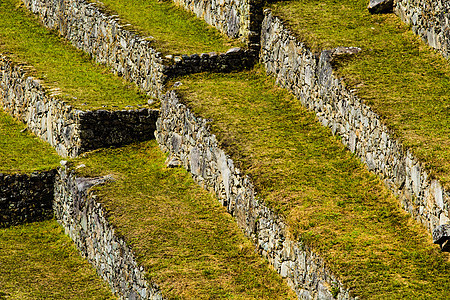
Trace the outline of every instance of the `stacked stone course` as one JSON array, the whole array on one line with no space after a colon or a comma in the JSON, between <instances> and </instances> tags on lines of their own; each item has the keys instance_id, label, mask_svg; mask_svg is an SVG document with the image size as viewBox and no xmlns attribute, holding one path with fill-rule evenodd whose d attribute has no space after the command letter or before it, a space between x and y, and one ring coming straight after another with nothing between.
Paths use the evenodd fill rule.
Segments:
<instances>
[{"instance_id":1,"label":"stacked stone course","mask_svg":"<svg viewBox=\"0 0 450 300\"><path fill-rule=\"evenodd\" d=\"M26 124L28 130L32 132L55 148L58 154L64 157L75 157L81 153L103 147L123 145L131 142L154 138L155 123L158 116L158 111L149 109L109 111L104 110L90 111L84 111L76 109L62 101L58 97L48 93L38 80L28 76L21 66L16 65L6 57L0 54L0 103L5 111Z\"/></svg>"},{"instance_id":2,"label":"stacked stone course","mask_svg":"<svg viewBox=\"0 0 450 300\"><path fill-rule=\"evenodd\" d=\"M232 160L218 146L215 136L210 133L206 121L193 115L179 100L174 90L164 95L164 86L168 79L181 75L205 71L229 71L251 66L255 57L254 52L261 44L260 59L269 74L274 75L280 85L293 92L307 108L315 111L321 123L342 137L342 141L373 171L379 175L400 199L404 208L431 231L439 225L449 223L449 193L445 191L437 180L430 180L424 166L397 140L376 114L350 91L332 74L331 61L339 51L335 49L314 54L294 38L279 19L266 10L262 21L262 4L258 1L189 1L175 0L230 36L244 40L250 45L250 50L234 49L222 54L208 53L178 56L164 56L153 48L151 42L125 29L114 16L107 16L95 5L79 0L23 0L28 8L39 15L45 25L58 31L76 46L90 54L99 62L109 65L115 72L132 81L149 94L162 99L161 114L156 125L156 137L162 149L170 153L169 164L183 166L193 174L193 178L206 189L215 192L221 202L236 219L239 225L255 243L260 251L302 299L353 299L350 293L327 268L323 260L303 243L289 239L286 224L256 197L252 183L235 168ZM28 76L22 68L13 64L5 56L0 56L0 87L3 108L27 124L29 130L48 142L63 156L75 156L84 151L152 137L155 126L156 112L147 109L112 112L76 110L45 92L39 81ZM88 188L105 180L78 178L64 165L55 177L55 171L28 176L45 183L43 199L48 199L54 183L54 198L53 207L56 217L81 251L116 292L129 299L163 299L157 286L145 281L145 273L137 264L131 250L122 239L117 238L107 220L107 214ZM444 1L397 0L396 11L404 20L412 25L412 29L448 57L448 4ZM32 180L21 176L0 174L0 213L9 210L18 212L13 218L0 220L2 226L37 218L50 216L49 201L28 205L26 200L9 201L13 199L37 199L38 193Z\"/></svg>"},{"instance_id":3,"label":"stacked stone course","mask_svg":"<svg viewBox=\"0 0 450 300\"><path fill-rule=\"evenodd\" d=\"M168 164L174 166L183 166L192 174L195 181L199 183L202 187L215 193L222 205L226 207L228 212L236 218L238 224L243 230L255 243L259 251L287 281L290 287L296 292L299 299L353 299L349 292L329 270L322 259L311 249L301 242L291 240L287 234L287 228L282 219L273 212L261 201L256 197L253 185L248 177L242 175L239 169L235 167L233 162L218 145L217 139L210 133L207 120L194 116L186 106L180 103L176 91L169 91L162 101L160 116L157 122L156 138L162 150L169 153Z\"/></svg>"},{"instance_id":4,"label":"stacked stone course","mask_svg":"<svg viewBox=\"0 0 450 300\"><path fill-rule=\"evenodd\" d=\"M410 25L413 32L418 35L433 48L438 50L445 58L450 58L450 2L446 0L395 0L394 7L395 13L406 23Z\"/></svg>"},{"instance_id":5,"label":"stacked stone course","mask_svg":"<svg viewBox=\"0 0 450 300\"><path fill-rule=\"evenodd\" d=\"M0 173L0 228L20 224L27 222L40 221L51 218L53 215L52 207L54 184L55 174L55 170L49 170L51 171L35 172L28 174L4 174Z\"/></svg>"},{"instance_id":6,"label":"stacked stone course","mask_svg":"<svg viewBox=\"0 0 450 300\"><path fill-rule=\"evenodd\" d=\"M165 84L170 78L191 73L202 72L226 72L242 69L251 66L255 59L255 52L250 50L236 49L231 49L225 53L206 53L176 56L170 55L165 56L160 52L152 47L152 41L142 37L129 30L118 21L117 16L106 15L98 6L83 0L23 0L28 9L37 14L46 27L56 30L76 47L91 55L98 62L110 66L115 73L134 83L142 90L154 97L162 97L165 91Z\"/></svg>"},{"instance_id":7,"label":"stacked stone course","mask_svg":"<svg viewBox=\"0 0 450 300\"><path fill-rule=\"evenodd\" d=\"M311 52L286 29L280 19L272 15L270 11L266 10L262 27L260 60L265 65L267 73L276 77L277 84L291 91L306 107L315 112L320 122L331 129L332 133L342 137L342 142L366 164L369 170L378 174L399 198L403 208L426 227L431 233L438 226L449 222L449 204L450 194L442 188L438 180L430 179L424 166L415 158L411 152L403 147L400 141L394 138L392 133L377 114L368 106L355 96L353 92L346 89L340 80L333 75L331 63L333 56L339 49L323 51L318 55Z\"/></svg>"},{"instance_id":8,"label":"stacked stone course","mask_svg":"<svg viewBox=\"0 0 450 300\"><path fill-rule=\"evenodd\" d=\"M96 268L97 272L110 286L112 291L124 299L141 299L162 300L163 298L159 289L156 285L147 282L145 278L145 271L139 266L131 249L124 240L116 235L114 229L107 220L107 212L97 200L97 196L93 192L88 190L90 187L113 180L109 177L95 178L88 178L76 177L73 170L64 165L57 171L55 182L55 199L53 203L53 209L57 220L65 229L66 234L70 236L81 253Z\"/></svg>"},{"instance_id":9,"label":"stacked stone course","mask_svg":"<svg viewBox=\"0 0 450 300\"><path fill-rule=\"evenodd\" d=\"M198 1L190 0L172 0L176 3L196 14L200 18L205 20L205 22L215 27L221 32L232 38L239 39L243 42L249 45L249 48L255 51L259 51L259 38L262 10L265 2L261 0L202 0Z\"/></svg>"}]
</instances>

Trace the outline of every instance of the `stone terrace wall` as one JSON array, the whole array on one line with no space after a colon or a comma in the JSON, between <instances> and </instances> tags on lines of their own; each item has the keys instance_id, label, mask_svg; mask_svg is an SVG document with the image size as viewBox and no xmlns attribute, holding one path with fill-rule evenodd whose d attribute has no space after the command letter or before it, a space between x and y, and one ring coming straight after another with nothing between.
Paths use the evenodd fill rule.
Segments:
<instances>
[{"instance_id":1,"label":"stone terrace wall","mask_svg":"<svg viewBox=\"0 0 450 300\"><path fill-rule=\"evenodd\" d=\"M81 143L79 153L110 146L118 146L145 140L154 139L154 132L156 128L156 121L160 111L143 108L138 110L128 110L110 111L102 110L79 112L79 132Z\"/></svg>"},{"instance_id":2,"label":"stone terrace wall","mask_svg":"<svg viewBox=\"0 0 450 300\"><path fill-rule=\"evenodd\" d=\"M255 196L254 188L248 177L243 176L238 169L234 167L233 161L219 148L215 136L209 132L206 120L195 116L184 105L179 102L176 92L170 90L162 101L161 113L157 123L156 138L162 150L169 153L169 165L174 166L181 165L191 172L194 178L202 187L215 193L219 200L236 219L238 224L255 243L259 252L267 258L281 276L285 278L300 299L334 299L332 295L339 291L336 299L353 299L335 276L326 267L323 260L306 245L289 239L286 226L282 220L260 201Z\"/></svg>"},{"instance_id":3,"label":"stone terrace wall","mask_svg":"<svg viewBox=\"0 0 450 300\"><path fill-rule=\"evenodd\" d=\"M15 65L7 58L0 53L0 103L4 110L27 125L28 130L32 132L55 148L58 154L62 156L77 156L81 143L78 124L79 116L79 111L75 111L70 107L46 92L38 80L28 76L24 70L19 66Z\"/></svg>"},{"instance_id":4,"label":"stone terrace wall","mask_svg":"<svg viewBox=\"0 0 450 300\"><path fill-rule=\"evenodd\" d=\"M0 227L5 227L20 224L27 222L39 221L52 218L53 214L52 208L54 181L56 170L49 170L51 171L35 172L28 174L4 174L0 173Z\"/></svg>"},{"instance_id":5,"label":"stone terrace wall","mask_svg":"<svg viewBox=\"0 0 450 300\"><path fill-rule=\"evenodd\" d=\"M178 56L174 57L170 55L165 57L152 47L152 42L124 28L119 22L116 16L110 16L102 12L100 8L84 0L23 0L28 9L37 14L45 26L57 30L63 36L72 42L74 46L92 55L96 61L110 66L115 73L136 84L141 89L154 97L161 97L164 93L164 85L169 78L194 72L213 71L222 72L242 69L251 65L255 59L253 51L234 49L223 54L207 53Z\"/></svg>"},{"instance_id":6,"label":"stone terrace wall","mask_svg":"<svg viewBox=\"0 0 450 300\"><path fill-rule=\"evenodd\" d=\"M0 54L0 103L5 111L9 113L26 124L29 130L55 148L58 154L64 157L74 157L83 152L103 147L121 145L133 142L154 138L155 123L158 115L158 111L148 109L113 111L100 110L96 111L83 111L74 109L57 98L47 93L38 80L27 76L26 72L19 66L14 65L10 60Z\"/></svg>"},{"instance_id":7,"label":"stone terrace wall","mask_svg":"<svg viewBox=\"0 0 450 300\"><path fill-rule=\"evenodd\" d=\"M333 75L330 63L336 53L352 49L339 48L323 52L318 56L312 53L301 43L297 41L283 25L282 21L272 15L267 9L262 27L262 44L260 60L265 65L267 73L275 76L278 84L292 92L305 106L314 111L322 124L331 128L332 132L342 137L342 142L364 162L370 170L378 174L399 198L404 209L425 226L430 232L438 226L449 222L449 192L444 190L438 180L430 180L424 167L408 150L404 149L399 141L394 139L389 129L381 121L380 117L376 114L350 91L346 90L339 79Z\"/></svg>"},{"instance_id":8,"label":"stone terrace wall","mask_svg":"<svg viewBox=\"0 0 450 300\"><path fill-rule=\"evenodd\" d=\"M395 0L394 9L395 13L406 23L411 25L411 29L432 47L436 49L442 53L444 57L449 58L450 56L450 2L447 0Z\"/></svg>"},{"instance_id":9,"label":"stone terrace wall","mask_svg":"<svg viewBox=\"0 0 450 300\"><path fill-rule=\"evenodd\" d=\"M176 3L195 13L200 18L202 18L209 24L216 27L220 31L232 38L239 38L240 40L249 44L251 48L259 48L260 24L262 20L262 12L264 1L260 0L199 0L172 0Z\"/></svg>"},{"instance_id":10,"label":"stone terrace wall","mask_svg":"<svg viewBox=\"0 0 450 300\"><path fill-rule=\"evenodd\" d=\"M153 284L147 282L144 276L145 272L137 263L131 249L126 245L125 241L115 235L115 231L108 221L106 212L93 193L88 190L92 186L110 180L106 178L89 179L85 178L77 178L68 167L63 167L58 170L55 182L55 199L53 205L56 219L65 228L65 232L72 238L80 251L96 269L98 274L110 285L111 289L123 299L143 299L162 300L163 298L158 288Z\"/></svg>"}]
</instances>

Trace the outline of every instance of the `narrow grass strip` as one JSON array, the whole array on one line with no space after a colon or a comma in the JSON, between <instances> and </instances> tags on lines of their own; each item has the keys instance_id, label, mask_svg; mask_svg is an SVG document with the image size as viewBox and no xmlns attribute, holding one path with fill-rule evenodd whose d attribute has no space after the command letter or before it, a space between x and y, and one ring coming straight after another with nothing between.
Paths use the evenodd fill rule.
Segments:
<instances>
[{"instance_id":1,"label":"narrow grass strip","mask_svg":"<svg viewBox=\"0 0 450 300\"><path fill-rule=\"evenodd\" d=\"M314 114L302 107L299 101L283 90L275 86L273 80L266 77L263 68L259 67L252 71L232 74L202 74L185 77L180 79L183 84L179 89L186 102L198 116L212 120L211 127L222 145L244 172L250 176L260 197L272 208L284 217L294 239L301 239L309 244L324 257L332 270L360 297L374 299L445 299L450 297L450 264L448 254L440 253L438 247L432 244L430 236L404 212L398 207L398 202L376 176L367 171L357 158L353 156L331 132L316 121Z\"/></svg>"},{"instance_id":2,"label":"narrow grass strip","mask_svg":"<svg viewBox=\"0 0 450 300\"><path fill-rule=\"evenodd\" d=\"M122 22L127 22L131 24L133 29L140 33L143 36L151 36L154 48L166 54L187 54L215 52L226 52L229 48L243 45L236 40L233 40L218 32L218 30L199 19L193 14L176 5L171 1L143 0L102 0L101 2L110 14L119 15Z\"/></svg>"},{"instance_id":3,"label":"narrow grass strip","mask_svg":"<svg viewBox=\"0 0 450 300\"><path fill-rule=\"evenodd\" d=\"M127 82L108 71L106 67L96 64L85 54L81 50L77 50L67 42L39 24L37 18L23 7L20 0L2 0L0 4L0 52L6 53L15 61L31 66L31 74L42 80L49 89L54 88L61 90L59 97L68 103L80 109L122 109L129 105L146 107L148 98L146 95L138 91L134 84Z\"/></svg>"},{"instance_id":4,"label":"narrow grass strip","mask_svg":"<svg viewBox=\"0 0 450 300\"><path fill-rule=\"evenodd\" d=\"M59 165L60 158L56 153L54 149L46 143L39 139L34 135L25 131L25 125L14 119L0 109L0 172L5 173L30 173L36 171L48 170L55 168Z\"/></svg>"},{"instance_id":5,"label":"narrow grass strip","mask_svg":"<svg viewBox=\"0 0 450 300\"><path fill-rule=\"evenodd\" d=\"M367 1L361 0L336 1L330 0L314 1L310 0L278 1L270 6L275 13L288 23L294 34L316 51L337 46L354 46L362 48L362 52L357 56L338 61L336 65L337 75L343 78L349 89L355 88L358 95L380 115L384 118L385 123L397 133L404 145L410 148L417 158L426 164L432 178L438 178L447 189L450 187L450 107L450 63L439 54L435 52L410 31L395 14L370 15L367 10Z\"/></svg>"},{"instance_id":6,"label":"narrow grass strip","mask_svg":"<svg viewBox=\"0 0 450 300\"><path fill-rule=\"evenodd\" d=\"M112 174L117 181L95 189L102 206L106 208L117 233L131 245L141 265L146 269L148 278L160 287L165 297L172 299L294 299L296 297L279 275L269 267L267 262L257 255L251 243L245 238L233 219L212 195L202 190L183 168L170 169L164 166L165 157L159 149L156 140L117 149L108 149L94 152L78 160L87 167L79 169L83 176L90 176Z\"/></svg>"},{"instance_id":7,"label":"narrow grass strip","mask_svg":"<svg viewBox=\"0 0 450 300\"><path fill-rule=\"evenodd\" d=\"M117 299L112 294L107 286L96 274L94 269L81 257L70 239L64 233L62 229L55 220L47 221L0 229L0 299L106 299Z\"/></svg>"}]
</instances>

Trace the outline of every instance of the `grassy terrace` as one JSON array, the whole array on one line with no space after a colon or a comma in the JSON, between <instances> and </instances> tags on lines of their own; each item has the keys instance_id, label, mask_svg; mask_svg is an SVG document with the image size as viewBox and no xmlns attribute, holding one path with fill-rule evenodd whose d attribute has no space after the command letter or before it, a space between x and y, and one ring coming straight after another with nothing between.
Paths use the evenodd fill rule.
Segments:
<instances>
[{"instance_id":1,"label":"grassy terrace","mask_svg":"<svg viewBox=\"0 0 450 300\"><path fill-rule=\"evenodd\" d=\"M337 67L338 76L343 77L349 88L356 88L359 96L385 119L386 124L394 130L406 146L411 148L414 154L428 166L432 177L438 177L446 187L450 188L450 115L450 63L436 53L411 32L394 14L371 15L367 12L367 0L348 0L344 1L322 0L318 1L308 0L274 2L270 6L275 15L281 16L301 41L306 42L314 51L337 46L358 46L364 50L358 55L338 62Z\"/></svg>"},{"instance_id":2,"label":"grassy terrace","mask_svg":"<svg viewBox=\"0 0 450 300\"><path fill-rule=\"evenodd\" d=\"M94 63L87 55L76 49L69 43L48 30L39 24L37 18L23 7L20 0L1 0L0 5L0 53L6 53L14 61L33 66L32 73L36 78L43 79L45 85L51 88L58 88L62 91L60 97L70 104L80 109L119 109L129 105L136 106L140 105L147 106L147 96L139 92L134 84L129 83L110 73L107 68Z\"/></svg>"},{"instance_id":3,"label":"grassy terrace","mask_svg":"<svg viewBox=\"0 0 450 300\"><path fill-rule=\"evenodd\" d=\"M115 299L104 282L97 276L94 269L81 257L70 239L64 235L63 229L53 220L0 229L0 299ZM30 173L34 171L46 170L57 167L60 158L50 146L29 133L20 131L26 126L0 110L0 173Z\"/></svg>"},{"instance_id":4,"label":"grassy terrace","mask_svg":"<svg viewBox=\"0 0 450 300\"><path fill-rule=\"evenodd\" d=\"M109 149L96 151L78 159L77 163L84 163L87 167L79 169L84 177L112 173L117 181L97 188L99 198L109 212L110 220L116 227L116 232L131 244L140 262L148 271L147 276L161 287L165 296L170 299L296 299L285 283L254 251L253 245L245 238L233 219L220 205L214 197L201 189L183 168L169 169L164 166L165 157L160 151L155 140L116 149Z\"/></svg>"},{"instance_id":5,"label":"grassy terrace","mask_svg":"<svg viewBox=\"0 0 450 300\"><path fill-rule=\"evenodd\" d=\"M152 36L155 48L166 54L188 54L214 52L226 52L230 47L242 46L240 43L221 34L213 27L208 25L203 21L197 18L194 14L179 7L171 1L143 0L101 0L102 6L112 14L118 14L123 22L131 23L133 29L140 33L143 36ZM94 3L98 1L93 0Z\"/></svg>"},{"instance_id":6,"label":"grassy terrace","mask_svg":"<svg viewBox=\"0 0 450 300\"><path fill-rule=\"evenodd\" d=\"M441 254L427 233L399 208L398 203L376 176L368 172L362 164L330 132L316 121L314 115L303 108L300 103L285 91L275 87L273 80L267 77L260 66L251 71L231 74L201 74L180 78L183 83L179 90L185 101L199 116L214 120L211 125L222 145L244 171L251 177L260 196L275 210L285 217L293 237L304 240L313 246L324 257L331 267L356 294L365 298L396 299L446 299L450 297L450 263L448 254Z\"/></svg>"},{"instance_id":7,"label":"grassy terrace","mask_svg":"<svg viewBox=\"0 0 450 300\"><path fill-rule=\"evenodd\" d=\"M109 290L105 283L97 276L94 269L81 257L70 239L64 233L62 228L53 220L0 229L0 299L112 299L116 299Z\"/></svg>"},{"instance_id":8,"label":"grassy terrace","mask_svg":"<svg viewBox=\"0 0 450 300\"><path fill-rule=\"evenodd\" d=\"M31 133L21 131L26 127L24 125L7 114L0 109L0 173L30 173L39 170L48 170L57 167L59 164L60 158L56 153L54 149Z\"/></svg>"}]
</instances>

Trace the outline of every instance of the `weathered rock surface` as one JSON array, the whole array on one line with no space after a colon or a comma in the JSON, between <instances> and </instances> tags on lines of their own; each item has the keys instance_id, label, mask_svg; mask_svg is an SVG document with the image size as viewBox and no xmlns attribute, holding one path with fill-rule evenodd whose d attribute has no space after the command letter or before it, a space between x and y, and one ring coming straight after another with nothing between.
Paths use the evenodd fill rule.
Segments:
<instances>
[{"instance_id":1,"label":"weathered rock surface","mask_svg":"<svg viewBox=\"0 0 450 300\"><path fill-rule=\"evenodd\" d=\"M217 28L218 30L232 38L237 38L248 44L252 50L259 50L259 39L260 25L264 1L258 0L228 0L224 1L206 0L201 0L197 1L191 0L174 0L172 1L195 13L199 18L203 19L209 24Z\"/></svg>"},{"instance_id":2,"label":"weathered rock surface","mask_svg":"<svg viewBox=\"0 0 450 300\"><path fill-rule=\"evenodd\" d=\"M393 0L370 0L368 7L369 12L373 14L385 13L389 13L393 11L393 4L394 6Z\"/></svg>"},{"instance_id":3,"label":"weathered rock surface","mask_svg":"<svg viewBox=\"0 0 450 300\"><path fill-rule=\"evenodd\" d=\"M219 200L236 219L238 224L243 230L255 243L259 251L287 281L290 287L296 292L299 299L353 299L349 292L325 265L324 261L305 244L290 239L287 233L287 228L284 222L259 199L255 195L254 188L249 178L242 175L239 169L235 167L233 162L218 145L216 138L209 132L207 121L194 115L186 106L180 103L176 92L170 90L163 99L160 115L157 124L156 138L162 150L169 153L168 163L172 166L181 165L190 171L195 181L199 183L202 187L216 194ZM332 296L337 293L337 298Z\"/></svg>"},{"instance_id":4,"label":"weathered rock surface","mask_svg":"<svg viewBox=\"0 0 450 300\"><path fill-rule=\"evenodd\" d=\"M450 252L450 224L445 224L439 226L434 229L432 234L433 238L433 242L440 245L442 251Z\"/></svg>"}]
</instances>

